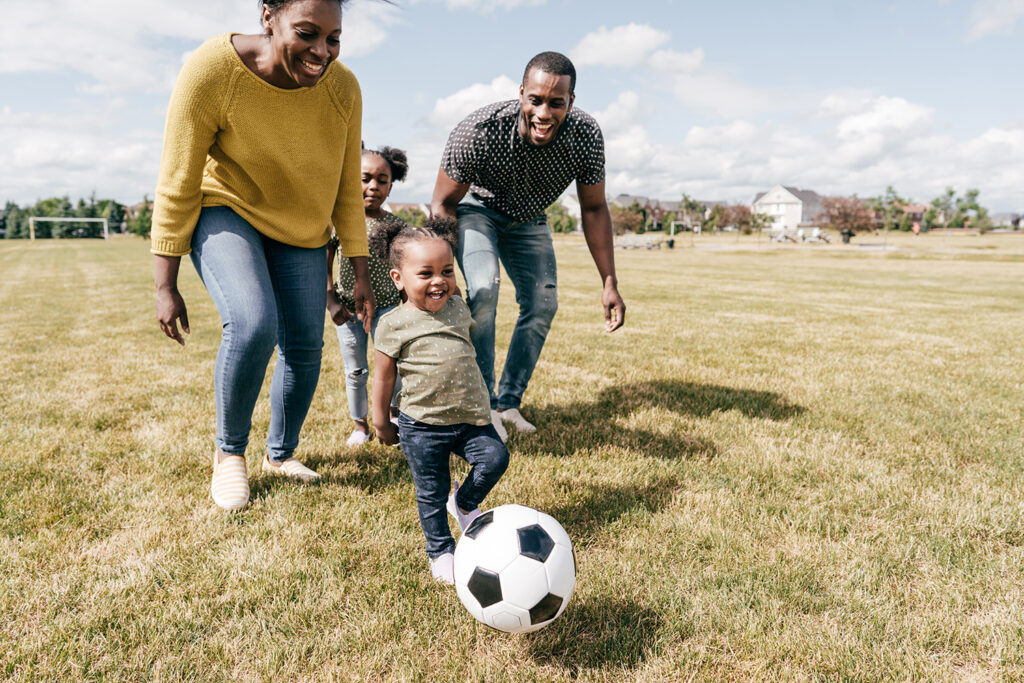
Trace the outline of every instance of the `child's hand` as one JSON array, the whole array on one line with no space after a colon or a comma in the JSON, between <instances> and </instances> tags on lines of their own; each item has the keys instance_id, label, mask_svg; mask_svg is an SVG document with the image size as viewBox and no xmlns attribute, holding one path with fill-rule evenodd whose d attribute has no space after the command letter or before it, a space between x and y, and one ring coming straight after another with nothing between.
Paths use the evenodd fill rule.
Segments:
<instances>
[{"instance_id":1,"label":"child's hand","mask_svg":"<svg viewBox=\"0 0 1024 683\"><path fill-rule=\"evenodd\" d=\"M333 290L328 290L327 295L327 308L333 323L337 326L342 325L352 319L353 315L344 305L340 303L336 294Z\"/></svg>"},{"instance_id":2,"label":"child's hand","mask_svg":"<svg viewBox=\"0 0 1024 683\"><path fill-rule=\"evenodd\" d=\"M375 425L377 438L384 444L393 446L399 443L399 438L397 428L395 424L389 421L381 425Z\"/></svg>"}]
</instances>

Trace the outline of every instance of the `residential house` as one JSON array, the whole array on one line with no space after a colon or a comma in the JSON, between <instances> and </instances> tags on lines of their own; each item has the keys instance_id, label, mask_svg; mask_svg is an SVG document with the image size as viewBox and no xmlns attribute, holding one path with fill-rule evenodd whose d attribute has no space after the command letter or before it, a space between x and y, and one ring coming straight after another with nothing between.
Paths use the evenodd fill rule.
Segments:
<instances>
[{"instance_id":1,"label":"residential house","mask_svg":"<svg viewBox=\"0 0 1024 683\"><path fill-rule=\"evenodd\" d=\"M758 193L751 204L751 212L767 215L770 219L769 228L772 232L792 231L803 225L813 225L822 210L822 197L813 191L788 186L778 185L766 192Z\"/></svg>"},{"instance_id":2,"label":"residential house","mask_svg":"<svg viewBox=\"0 0 1024 683\"><path fill-rule=\"evenodd\" d=\"M990 218L993 227L1002 228L1010 228L1017 229L1021 227L1021 215L1014 213L997 213L991 215Z\"/></svg>"}]
</instances>

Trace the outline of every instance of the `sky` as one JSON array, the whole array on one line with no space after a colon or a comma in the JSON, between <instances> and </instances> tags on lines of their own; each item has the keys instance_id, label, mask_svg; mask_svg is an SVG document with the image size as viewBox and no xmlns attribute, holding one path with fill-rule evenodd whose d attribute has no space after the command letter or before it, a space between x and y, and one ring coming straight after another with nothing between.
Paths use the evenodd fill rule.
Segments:
<instances>
[{"instance_id":1,"label":"sky","mask_svg":"<svg viewBox=\"0 0 1024 683\"><path fill-rule=\"evenodd\" d=\"M875 196L891 185L903 196L925 203L951 185L959 192L976 187L989 210L1024 212L1024 93L1019 72L1024 60L1024 0L853 0L684 2L672 0L396 0L397 7L373 0L352 0L344 9L341 59L360 79L364 104L363 136L367 147L396 146L410 152L410 175L392 193L393 201L429 202L446 136L459 120L481 105L516 97L526 62L539 51L554 50L570 55L578 70L575 106L595 116L606 138L608 196L626 193L676 201L685 193L698 199L750 203L756 193L782 183L831 195ZM258 0L51 0L47 2L0 0L4 18L0 25L0 200L24 205L49 196L113 198L130 205L154 194L168 96L185 57L207 38L224 32L258 33Z\"/></svg>"}]
</instances>

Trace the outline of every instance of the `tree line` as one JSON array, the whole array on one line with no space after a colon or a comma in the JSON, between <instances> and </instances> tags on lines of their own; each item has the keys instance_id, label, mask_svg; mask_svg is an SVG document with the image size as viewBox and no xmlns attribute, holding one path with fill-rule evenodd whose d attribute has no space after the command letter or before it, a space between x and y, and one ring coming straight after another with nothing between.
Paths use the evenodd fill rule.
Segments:
<instances>
[{"instance_id":1,"label":"tree line","mask_svg":"<svg viewBox=\"0 0 1024 683\"><path fill-rule=\"evenodd\" d=\"M0 237L11 239L30 238L29 218L34 217L59 218L63 217L82 218L106 218L111 232L124 232L145 236L150 234L152 222L152 204L147 195L137 206L129 207L111 199L97 199L94 192L88 200L80 199L74 204L68 196L41 199L31 205L19 206L11 201L7 201L0 216ZM35 226L35 236L41 238L103 238L103 228L101 223L68 221L64 222L37 222Z\"/></svg>"}]
</instances>

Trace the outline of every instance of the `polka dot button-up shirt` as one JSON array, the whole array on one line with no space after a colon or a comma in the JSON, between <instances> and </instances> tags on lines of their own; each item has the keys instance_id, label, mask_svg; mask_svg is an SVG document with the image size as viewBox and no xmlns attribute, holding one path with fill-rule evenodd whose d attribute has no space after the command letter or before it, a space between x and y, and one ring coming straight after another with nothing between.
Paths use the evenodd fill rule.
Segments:
<instances>
[{"instance_id":1,"label":"polka dot button-up shirt","mask_svg":"<svg viewBox=\"0 0 1024 683\"><path fill-rule=\"evenodd\" d=\"M597 122L589 115L578 109L572 109L561 124L554 139L545 146L535 146L526 141L520 131L521 106L518 99L489 105L470 114L450 134L442 159L442 169L454 182L472 185L469 192L484 205L520 222L533 220L543 215L547 207L556 200L573 180L583 185L595 185L605 178L604 140Z\"/></svg>"}]
</instances>

